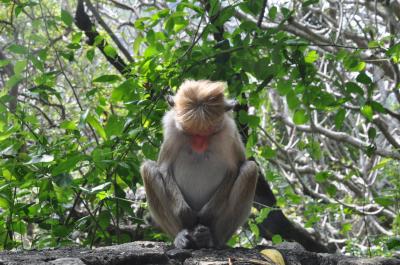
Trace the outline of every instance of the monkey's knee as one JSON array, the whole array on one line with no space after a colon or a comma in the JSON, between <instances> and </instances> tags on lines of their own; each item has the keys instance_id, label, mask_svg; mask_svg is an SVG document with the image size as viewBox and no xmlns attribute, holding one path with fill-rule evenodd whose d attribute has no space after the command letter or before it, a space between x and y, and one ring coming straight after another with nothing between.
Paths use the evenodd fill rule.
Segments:
<instances>
[{"instance_id":1,"label":"monkey's knee","mask_svg":"<svg viewBox=\"0 0 400 265\"><path fill-rule=\"evenodd\" d=\"M256 181L258 176L258 168L257 164L253 161L245 161L241 166L239 172L239 178L243 178L249 181Z\"/></svg>"},{"instance_id":2,"label":"monkey's knee","mask_svg":"<svg viewBox=\"0 0 400 265\"><path fill-rule=\"evenodd\" d=\"M238 198L238 197L242 199L249 198L253 199L255 191L257 181L258 177L258 168L257 164L253 161L245 161L240 168L238 178L237 178L232 191L231 196Z\"/></svg>"},{"instance_id":3,"label":"monkey's knee","mask_svg":"<svg viewBox=\"0 0 400 265\"><path fill-rule=\"evenodd\" d=\"M143 162L140 168L140 173L144 182L153 182L152 180L160 175L159 167L158 166L156 162L151 160L146 160L148 161Z\"/></svg>"}]
</instances>

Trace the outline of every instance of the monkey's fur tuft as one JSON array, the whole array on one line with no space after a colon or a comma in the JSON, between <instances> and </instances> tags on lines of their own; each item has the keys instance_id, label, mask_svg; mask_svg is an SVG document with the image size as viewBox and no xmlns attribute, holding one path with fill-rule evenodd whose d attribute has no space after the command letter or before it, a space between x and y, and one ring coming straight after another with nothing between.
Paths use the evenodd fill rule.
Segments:
<instances>
[{"instance_id":1,"label":"monkey's fur tuft","mask_svg":"<svg viewBox=\"0 0 400 265\"><path fill-rule=\"evenodd\" d=\"M220 122L225 112L224 97L224 91L227 83L222 82L213 82L206 80L195 81L191 80L186 80L180 87L174 99L175 103L175 108L177 116L177 120L181 125L183 129L189 128L192 130L199 132L204 132L209 130Z\"/></svg>"}]
</instances>

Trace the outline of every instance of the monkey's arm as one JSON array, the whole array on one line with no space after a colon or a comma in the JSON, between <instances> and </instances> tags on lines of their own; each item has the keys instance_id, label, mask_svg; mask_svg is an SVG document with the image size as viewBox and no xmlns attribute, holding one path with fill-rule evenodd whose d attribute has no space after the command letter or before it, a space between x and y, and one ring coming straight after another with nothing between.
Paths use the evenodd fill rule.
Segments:
<instances>
[{"instance_id":1,"label":"monkey's arm","mask_svg":"<svg viewBox=\"0 0 400 265\"><path fill-rule=\"evenodd\" d=\"M141 174L146 192L150 212L155 221L165 232L174 237L184 228L192 228L196 219L195 215L184 199L172 175L167 171L162 171L155 161L145 161L141 167Z\"/></svg>"},{"instance_id":2,"label":"monkey's arm","mask_svg":"<svg viewBox=\"0 0 400 265\"><path fill-rule=\"evenodd\" d=\"M200 223L210 227L215 246L223 246L236 230L240 226L244 223L249 215L254 197L258 174L258 167L254 161L245 161L240 167L238 175L232 174L228 174L218 189L210 200L201 210L199 214L200 218Z\"/></svg>"}]
</instances>

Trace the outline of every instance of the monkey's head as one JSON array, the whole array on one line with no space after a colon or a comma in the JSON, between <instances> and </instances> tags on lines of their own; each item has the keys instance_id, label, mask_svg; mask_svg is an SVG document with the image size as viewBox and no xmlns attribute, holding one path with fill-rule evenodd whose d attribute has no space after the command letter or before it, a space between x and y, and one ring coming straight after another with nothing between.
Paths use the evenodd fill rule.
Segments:
<instances>
[{"instance_id":1,"label":"monkey's head","mask_svg":"<svg viewBox=\"0 0 400 265\"><path fill-rule=\"evenodd\" d=\"M189 134L204 135L209 135L217 131L221 126L225 111L232 109L233 105L225 100L224 91L227 83L221 82L214 82L207 80L198 80L200 81L186 80L179 88L175 96L168 100L171 106L173 106L176 112L176 120L182 129Z\"/></svg>"}]
</instances>

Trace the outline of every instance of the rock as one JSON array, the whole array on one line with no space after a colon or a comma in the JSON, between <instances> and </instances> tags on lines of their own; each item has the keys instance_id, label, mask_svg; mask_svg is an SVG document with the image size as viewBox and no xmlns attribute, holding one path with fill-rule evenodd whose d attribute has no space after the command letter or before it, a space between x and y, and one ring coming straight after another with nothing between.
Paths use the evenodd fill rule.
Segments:
<instances>
[{"instance_id":1,"label":"rock","mask_svg":"<svg viewBox=\"0 0 400 265\"><path fill-rule=\"evenodd\" d=\"M144 265L148 264L183 265L218 265L239 264L243 265L248 264L268 264L259 251L265 249L276 249L281 253L285 261L285 265L394 265L400 265L400 259L374 258L370 259L353 257L334 254L322 254L305 251L304 248L296 243L285 243L272 247L259 246L253 249L236 248L216 249L187 250L171 249L167 244L159 242L138 241L135 242L94 249L78 248L69 248L42 250L18 251L8 251L0 252L0 265L79 265L118 265L137 264Z\"/></svg>"},{"instance_id":2,"label":"rock","mask_svg":"<svg viewBox=\"0 0 400 265\"><path fill-rule=\"evenodd\" d=\"M105 265L111 264L115 265L122 264L168 264L169 259L165 252L166 252L166 247L165 243L140 241L136 242L128 243L125 244L98 248L91 251L82 257L82 259L86 265Z\"/></svg>"},{"instance_id":3,"label":"rock","mask_svg":"<svg viewBox=\"0 0 400 265\"><path fill-rule=\"evenodd\" d=\"M180 249L174 248L176 249L172 249L166 252L167 256L171 259L179 260L181 262L185 261L186 259L191 257L192 255L190 251L185 249Z\"/></svg>"},{"instance_id":4,"label":"rock","mask_svg":"<svg viewBox=\"0 0 400 265\"><path fill-rule=\"evenodd\" d=\"M85 263L81 262L83 261L77 258L61 258L49 262L49 264L58 265L85 265Z\"/></svg>"}]
</instances>

